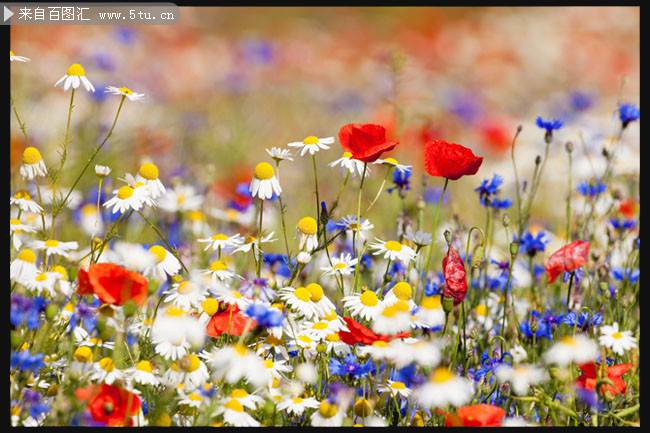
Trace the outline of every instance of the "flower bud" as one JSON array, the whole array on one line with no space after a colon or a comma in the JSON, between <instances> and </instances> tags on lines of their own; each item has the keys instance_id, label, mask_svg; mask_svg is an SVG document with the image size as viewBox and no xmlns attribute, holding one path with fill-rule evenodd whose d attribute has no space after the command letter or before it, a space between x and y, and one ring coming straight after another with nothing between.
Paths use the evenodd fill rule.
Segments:
<instances>
[{"instance_id":1,"label":"flower bud","mask_svg":"<svg viewBox=\"0 0 650 433\"><path fill-rule=\"evenodd\" d=\"M321 342L316 347L317 352L320 353L326 353L327 349L327 345Z\"/></svg>"},{"instance_id":2,"label":"flower bud","mask_svg":"<svg viewBox=\"0 0 650 433\"><path fill-rule=\"evenodd\" d=\"M354 411L355 415L364 418L370 416L372 412L372 407L369 401L364 398L360 398L355 402L354 407Z\"/></svg>"},{"instance_id":3,"label":"flower bud","mask_svg":"<svg viewBox=\"0 0 650 433\"><path fill-rule=\"evenodd\" d=\"M416 427L423 427L424 425L424 419L422 413L419 411L417 411L414 416L411 423L411 426Z\"/></svg>"},{"instance_id":4,"label":"flower bud","mask_svg":"<svg viewBox=\"0 0 650 433\"><path fill-rule=\"evenodd\" d=\"M539 155L537 155L535 159L535 165L540 165L542 160L541 156Z\"/></svg>"},{"instance_id":5,"label":"flower bud","mask_svg":"<svg viewBox=\"0 0 650 433\"><path fill-rule=\"evenodd\" d=\"M454 303L454 299L450 297L443 297L443 303L442 301L443 309L446 314L447 314L453 310Z\"/></svg>"},{"instance_id":6,"label":"flower bud","mask_svg":"<svg viewBox=\"0 0 650 433\"><path fill-rule=\"evenodd\" d=\"M126 317L130 317L134 315L137 311L138 308L136 304L133 300L129 300L124 304L123 308L123 312L125 316Z\"/></svg>"},{"instance_id":7,"label":"flower bud","mask_svg":"<svg viewBox=\"0 0 650 433\"><path fill-rule=\"evenodd\" d=\"M481 265L482 262L484 258L485 249L484 245L480 245L474 252L471 259L471 268L478 269Z\"/></svg>"},{"instance_id":8,"label":"flower bud","mask_svg":"<svg viewBox=\"0 0 650 433\"><path fill-rule=\"evenodd\" d=\"M568 141L565 145L565 149L570 155L573 152L574 148L574 146L572 142Z\"/></svg>"},{"instance_id":9,"label":"flower bud","mask_svg":"<svg viewBox=\"0 0 650 433\"><path fill-rule=\"evenodd\" d=\"M508 214L504 214L503 217L502 222L504 227L509 227L510 223L510 218Z\"/></svg>"},{"instance_id":10,"label":"flower bud","mask_svg":"<svg viewBox=\"0 0 650 433\"><path fill-rule=\"evenodd\" d=\"M107 176L110 174L111 170L109 167L101 165L95 165L95 172L98 177L102 178Z\"/></svg>"},{"instance_id":11,"label":"flower bud","mask_svg":"<svg viewBox=\"0 0 650 433\"><path fill-rule=\"evenodd\" d=\"M59 310L57 305L51 303L46 307L45 311L45 315L47 320L53 320L56 316Z\"/></svg>"},{"instance_id":12,"label":"flower bud","mask_svg":"<svg viewBox=\"0 0 650 433\"><path fill-rule=\"evenodd\" d=\"M511 256L514 257L518 254L519 248L519 243L517 242L511 242L509 248Z\"/></svg>"},{"instance_id":13,"label":"flower bud","mask_svg":"<svg viewBox=\"0 0 650 433\"><path fill-rule=\"evenodd\" d=\"M444 237L448 245L452 244L451 243L451 231L447 230L445 230L444 235Z\"/></svg>"}]
</instances>

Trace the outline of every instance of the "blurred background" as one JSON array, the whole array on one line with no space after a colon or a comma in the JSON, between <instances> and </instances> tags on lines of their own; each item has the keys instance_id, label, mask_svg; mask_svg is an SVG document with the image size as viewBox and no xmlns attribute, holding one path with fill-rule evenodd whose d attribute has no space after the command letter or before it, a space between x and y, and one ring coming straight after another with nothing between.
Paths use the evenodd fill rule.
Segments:
<instances>
[{"instance_id":1,"label":"blurred background","mask_svg":"<svg viewBox=\"0 0 650 433\"><path fill-rule=\"evenodd\" d=\"M616 110L619 103L639 103L639 8L614 7L516 8L193 8L183 7L178 26L12 26L11 49L32 62L11 64L11 92L32 140L41 149L48 164L54 164L64 132L70 94L52 86L73 62L82 64L97 93L78 92L72 120L74 133L64 181L71 182L86 157L110 126L120 98L103 93L105 85L125 86L147 95L143 102L126 103L114 134L96 162L112 166L114 178L135 172L143 158L155 160L167 185L177 176L206 192L206 203L222 207L234 192L238 182L248 180L257 161L270 160L263 149L299 140L309 135L334 136L345 123L381 123L400 144L392 156L414 168L408 206L413 206L421 188L423 144L430 138L442 138L468 146L486 159L477 176L451 183L449 205L469 224L482 224L485 218L473 189L495 172L506 179L502 196L514 199L510 144L518 124L524 126L516 150L522 177L531 177L534 157L544 151L543 131L535 127L535 117L562 118L566 126L557 133L534 213L551 231L562 226L568 165L564 142L574 141L574 182L588 180L605 169L601 149L619 129ZM282 186L289 197L289 222L313 209L311 164L299 157L282 170ZM617 173L639 176L638 122L627 128L618 154ZM343 177L326 164L342 155L338 144L318 155L323 197L331 202ZM380 230L393 228L400 204L398 199L382 197L370 218ZM17 123L12 116L11 171L16 174L24 145ZM355 211L355 185L343 194L340 216ZM375 193L384 173L376 168L368 195ZM97 182L90 172L81 184L84 194ZM431 186L442 186L441 179L430 179Z\"/></svg>"}]
</instances>

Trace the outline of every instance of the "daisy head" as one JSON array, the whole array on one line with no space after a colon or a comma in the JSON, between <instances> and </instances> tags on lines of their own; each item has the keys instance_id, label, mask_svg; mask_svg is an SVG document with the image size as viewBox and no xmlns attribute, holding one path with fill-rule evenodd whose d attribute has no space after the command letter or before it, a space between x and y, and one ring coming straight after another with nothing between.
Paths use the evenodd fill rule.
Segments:
<instances>
[{"instance_id":1,"label":"daisy head","mask_svg":"<svg viewBox=\"0 0 650 433\"><path fill-rule=\"evenodd\" d=\"M22 158L23 162L20 168L20 173L23 178L27 180L32 180L37 177L43 177L47 175L47 170L40 151L35 147L29 146L24 149Z\"/></svg>"},{"instance_id":2,"label":"daisy head","mask_svg":"<svg viewBox=\"0 0 650 433\"><path fill-rule=\"evenodd\" d=\"M470 401L474 392L472 381L463 377L459 377L448 368L444 367L437 367L431 374L428 381L414 392L417 399L423 406L431 408L443 408L449 405L458 407Z\"/></svg>"},{"instance_id":3,"label":"daisy head","mask_svg":"<svg viewBox=\"0 0 650 433\"><path fill-rule=\"evenodd\" d=\"M354 176L358 175L359 177L363 176L364 168L365 167L366 174L369 174L369 169L362 161L352 158L352 153L345 151L339 159L337 159L329 164L330 167L340 167L343 171L347 171L350 175Z\"/></svg>"},{"instance_id":4,"label":"daisy head","mask_svg":"<svg viewBox=\"0 0 650 433\"><path fill-rule=\"evenodd\" d=\"M393 261L397 260L405 264L415 259L416 255L415 251L411 248L397 241L393 240L383 241L377 238L375 243L370 244L370 248L374 250L373 255L383 255L384 259L387 259Z\"/></svg>"},{"instance_id":5,"label":"daisy head","mask_svg":"<svg viewBox=\"0 0 650 433\"><path fill-rule=\"evenodd\" d=\"M603 346L610 349L615 353L622 356L626 351L636 348L638 345L636 338L633 336L631 331L620 331L618 323L615 322L612 326L607 325L600 327L600 332L599 343Z\"/></svg>"},{"instance_id":6,"label":"daisy head","mask_svg":"<svg viewBox=\"0 0 650 433\"><path fill-rule=\"evenodd\" d=\"M14 61L21 62L26 62L30 61L30 59L26 57L17 55L11 50L9 51L10 55L10 62L16 62Z\"/></svg>"},{"instance_id":7,"label":"daisy head","mask_svg":"<svg viewBox=\"0 0 650 433\"><path fill-rule=\"evenodd\" d=\"M274 194L278 196L281 194L282 190L273 168L268 162L262 162L257 164L254 170L254 174L249 187L249 191L253 197L259 198L261 200L267 200L272 198Z\"/></svg>"},{"instance_id":8,"label":"daisy head","mask_svg":"<svg viewBox=\"0 0 650 433\"><path fill-rule=\"evenodd\" d=\"M544 358L546 362L562 366L566 366L573 362L577 364L583 364L594 360L598 353L598 349L596 343L584 335L578 334L574 336L568 335L563 337L549 349L544 354Z\"/></svg>"},{"instance_id":9,"label":"daisy head","mask_svg":"<svg viewBox=\"0 0 650 433\"><path fill-rule=\"evenodd\" d=\"M360 293L344 297L343 300L344 305L350 312L353 316L362 318L366 320L373 320L383 310L384 306L373 291L367 289Z\"/></svg>"},{"instance_id":10,"label":"daisy head","mask_svg":"<svg viewBox=\"0 0 650 433\"><path fill-rule=\"evenodd\" d=\"M294 161L290 150L277 147L273 147L266 150L267 154L279 164L280 161Z\"/></svg>"},{"instance_id":11,"label":"daisy head","mask_svg":"<svg viewBox=\"0 0 650 433\"><path fill-rule=\"evenodd\" d=\"M137 93L133 91L127 87L123 87L107 86L104 93L111 93L109 94L119 95L126 98L130 101L137 101L142 99L145 95L141 93Z\"/></svg>"},{"instance_id":12,"label":"daisy head","mask_svg":"<svg viewBox=\"0 0 650 433\"><path fill-rule=\"evenodd\" d=\"M305 216L298 221L297 227L297 231L300 236L300 242L299 247L301 250L304 248L308 251L312 251L318 247L318 226L317 222L313 217Z\"/></svg>"},{"instance_id":13,"label":"daisy head","mask_svg":"<svg viewBox=\"0 0 650 433\"><path fill-rule=\"evenodd\" d=\"M300 141L292 142L287 145L290 147L300 148L300 156L303 156L308 153L312 156L320 150L325 150L329 149L329 145L334 144L334 137L319 138L315 136L309 136Z\"/></svg>"},{"instance_id":14,"label":"daisy head","mask_svg":"<svg viewBox=\"0 0 650 433\"><path fill-rule=\"evenodd\" d=\"M74 64L70 65L63 77L62 77L55 83L55 87L63 83L64 92L71 88L76 90L82 83L87 92L94 92L95 88L86 76L85 68L79 63Z\"/></svg>"}]
</instances>

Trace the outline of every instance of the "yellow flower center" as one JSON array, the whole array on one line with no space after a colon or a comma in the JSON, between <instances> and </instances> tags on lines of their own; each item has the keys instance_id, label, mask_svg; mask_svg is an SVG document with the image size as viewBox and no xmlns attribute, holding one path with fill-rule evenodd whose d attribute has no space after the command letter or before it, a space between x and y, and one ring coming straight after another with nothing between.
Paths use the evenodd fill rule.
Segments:
<instances>
[{"instance_id":1,"label":"yellow flower center","mask_svg":"<svg viewBox=\"0 0 650 433\"><path fill-rule=\"evenodd\" d=\"M323 288L318 284L316 283L311 283L306 287L307 289L310 293L310 299L314 302L318 302L323 298L324 294Z\"/></svg>"},{"instance_id":2,"label":"yellow flower center","mask_svg":"<svg viewBox=\"0 0 650 433\"><path fill-rule=\"evenodd\" d=\"M406 387L406 385L402 382L396 381L391 383L391 388L396 389L405 389Z\"/></svg>"},{"instance_id":3,"label":"yellow flower center","mask_svg":"<svg viewBox=\"0 0 650 433\"><path fill-rule=\"evenodd\" d=\"M154 180L158 178L159 174L158 168L155 164L151 163L146 163L142 165L141 166L139 170L139 174L144 178L148 180Z\"/></svg>"},{"instance_id":4,"label":"yellow flower center","mask_svg":"<svg viewBox=\"0 0 650 433\"><path fill-rule=\"evenodd\" d=\"M17 258L23 261L31 263L35 263L36 259L36 254L30 249L24 249L18 254Z\"/></svg>"},{"instance_id":5,"label":"yellow flower center","mask_svg":"<svg viewBox=\"0 0 650 433\"><path fill-rule=\"evenodd\" d=\"M313 341L309 336L305 335L300 335L299 337L298 335L298 340L305 343L312 343Z\"/></svg>"},{"instance_id":6,"label":"yellow flower center","mask_svg":"<svg viewBox=\"0 0 650 433\"><path fill-rule=\"evenodd\" d=\"M393 292L398 299L403 300L409 300L412 295L412 289L409 283L405 282L398 282L393 288Z\"/></svg>"},{"instance_id":7,"label":"yellow flower center","mask_svg":"<svg viewBox=\"0 0 650 433\"><path fill-rule=\"evenodd\" d=\"M141 361L136 364L136 369L140 371L143 371L148 373L152 373L153 369L152 365L149 361L145 360Z\"/></svg>"},{"instance_id":8,"label":"yellow flower center","mask_svg":"<svg viewBox=\"0 0 650 433\"><path fill-rule=\"evenodd\" d=\"M95 214L96 214L96 206L90 203L88 203L81 208L81 211L82 215L87 216L91 216Z\"/></svg>"},{"instance_id":9,"label":"yellow flower center","mask_svg":"<svg viewBox=\"0 0 650 433\"><path fill-rule=\"evenodd\" d=\"M166 309L166 315L173 317L179 317L183 316L186 312L183 310L177 307L172 306Z\"/></svg>"},{"instance_id":10,"label":"yellow flower center","mask_svg":"<svg viewBox=\"0 0 650 433\"><path fill-rule=\"evenodd\" d=\"M378 303L378 299L375 293L369 290L365 290L361 295L359 299L361 303L366 306L372 307L377 305Z\"/></svg>"},{"instance_id":11,"label":"yellow flower center","mask_svg":"<svg viewBox=\"0 0 650 433\"><path fill-rule=\"evenodd\" d=\"M104 371L109 372L113 371L116 368L112 359L108 357L104 357L99 361L99 365Z\"/></svg>"},{"instance_id":12,"label":"yellow flower center","mask_svg":"<svg viewBox=\"0 0 650 433\"><path fill-rule=\"evenodd\" d=\"M219 233L212 236L211 239L215 241L224 241L229 239L229 236L225 234L221 233Z\"/></svg>"},{"instance_id":13,"label":"yellow flower center","mask_svg":"<svg viewBox=\"0 0 650 433\"><path fill-rule=\"evenodd\" d=\"M316 234L317 230L317 223L315 219L311 217L307 216L300 219L297 226L300 232L307 235L312 235Z\"/></svg>"},{"instance_id":14,"label":"yellow flower center","mask_svg":"<svg viewBox=\"0 0 650 433\"><path fill-rule=\"evenodd\" d=\"M233 297L237 299L241 299L242 297L242 296L239 292L235 291L233 291L232 294Z\"/></svg>"},{"instance_id":15,"label":"yellow flower center","mask_svg":"<svg viewBox=\"0 0 650 433\"><path fill-rule=\"evenodd\" d=\"M340 270L344 269L348 266L344 263L341 262L337 263L334 266L335 269Z\"/></svg>"},{"instance_id":16,"label":"yellow flower center","mask_svg":"<svg viewBox=\"0 0 650 433\"><path fill-rule=\"evenodd\" d=\"M266 369L270 369L274 367L274 364L273 360L269 359L265 359L267 360L264 360L264 365Z\"/></svg>"},{"instance_id":17,"label":"yellow flower center","mask_svg":"<svg viewBox=\"0 0 650 433\"><path fill-rule=\"evenodd\" d=\"M303 287L299 287L294 291L294 295L300 300L304 302L309 302L310 300L311 294L309 290L307 288Z\"/></svg>"},{"instance_id":18,"label":"yellow flower center","mask_svg":"<svg viewBox=\"0 0 650 433\"><path fill-rule=\"evenodd\" d=\"M308 145L313 145L318 143L318 137L312 135L307 137L303 140L303 144Z\"/></svg>"},{"instance_id":19,"label":"yellow flower center","mask_svg":"<svg viewBox=\"0 0 650 433\"><path fill-rule=\"evenodd\" d=\"M332 321L337 319L338 317L335 310L331 310L323 316L323 318L329 321Z\"/></svg>"},{"instance_id":20,"label":"yellow flower center","mask_svg":"<svg viewBox=\"0 0 650 433\"><path fill-rule=\"evenodd\" d=\"M338 333L334 333L327 335L325 339L330 342L338 342L340 341L340 337Z\"/></svg>"},{"instance_id":21,"label":"yellow flower center","mask_svg":"<svg viewBox=\"0 0 650 433\"><path fill-rule=\"evenodd\" d=\"M11 219L10 220L10 225L20 225L21 223L22 222L18 219L13 218Z\"/></svg>"},{"instance_id":22,"label":"yellow flower center","mask_svg":"<svg viewBox=\"0 0 650 433\"><path fill-rule=\"evenodd\" d=\"M210 270L213 271L221 271L228 270L228 266L226 264L223 260L217 260L210 263Z\"/></svg>"},{"instance_id":23,"label":"yellow flower center","mask_svg":"<svg viewBox=\"0 0 650 433\"><path fill-rule=\"evenodd\" d=\"M438 383L443 383L448 381L452 379L453 377L453 373L448 368L444 367L438 367L433 373L431 377L431 381Z\"/></svg>"},{"instance_id":24,"label":"yellow flower center","mask_svg":"<svg viewBox=\"0 0 650 433\"><path fill-rule=\"evenodd\" d=\"M257 179L262 180L266 180L270 179L274 177L274 169L269 163L265 162L260 162L262 163L257 164L254 170L254 175Z\"/></svg>"},{"instance_id":25,"label":"yellow flower center","mask_svg":"<svg viewBox=\"0 0 650 433\"><path fill-rule=\"evenodd\" d=\"M181 282L180 282L177 289L179 293L184 294L188 294L192 292L193 288L192 283L191 283L187 281L183 281Z\"/></svg>"},{"instance_id":26,"label":"yellow flower center","mask_svg":"<svg viewBox=\"0 0 650 433\"><path fill-rule=\"evenodd\" d=\"M197 370L200 366L200 361L197 355L191 354L186 356L181 360L179 362L179 367L188 372L192 372Z\"/></svg>"},{"instance_id":27,"label":"yellow flower center","mask_svg":"<svg viewBox=\"0 0 650 433\"><path fill-rule=\"evenodd\" d=\"M37 275L35 279L40 282L43 281L47 280L47 275L44 273L39 273L41 274Z\"/></svg>"},{"instance_id":28,"label":"yellow flower center","mask_svg":"<svg viewBox=\"0 0 650 433\"><path fill-rule=\"evenodd\" d=\"M126 87L120 87L119 90L122 93L126 95L129 95L133 93L134 92L130 89Z\"/></svg>"},{"instance_id":29,"label":"yellow flower center","mask_svg":"<svg viewBox=\"0 0 650 433\"><path fill-rule=\"evenodd\" d=\"M45 246L49 248L57 247L59 245L59 241L57 240L50 239L45 241Z\"/></svg>"},{"instance_id":30,"label":"yellow flower center","mask_svg":"<svg viewBox=\"0 0 650 433\"><path fill-rule=\"evenodd\" d=\"M612 334L612 338L617 339L621 339L623 337L622 333L617 331Z\"/></svg>"},{"instance_id":31,"label":"yellow flower center","mask_svg":"<svg viewBox=\"0 0 650 433\"><path fill-rule=\"evenodd\" d=\"M189 400L196 401L201 401L202 399L202 397L198 394L194 392L188 396Z\"/></svg>"},{"instance_id":32,"label":"yellow flower center","mask_svg":"<svg viewBox=\"0 0 650 433\"><path fill-rule=\"evenodd\" d=\"M86 346L82 346L80 347L79 347L75 350L74 355L75 359L80 362L91 362L93 358L92 350L88 347Z\"/></svg>"},{"instance_id":33,"label":"yellow flower center","mask_svg":"<svg viewBox=\"0 0 650 433\"><path fill-rule=\"evenodd\" d=\"M204 221L206 218L205 214L204 214L200 211L188 211L187 214L187 218L191 221Z\"/></svg>"},{"instance_id":34,"label":"yellow flower center","mask_svg":"<svg viewBox=\"0 0 650 433\"><path fill-rule=\"evenodd\" d=\"M67 271L63 266L59 265L56 265L51 268L51 271L58 273L61 277L62 279L66 280L68 279L68 275Z\"/></svg>"},{"instance_id":35,"label":"yellow flower center","mask_svg":"<svg viewBox=\"0 0 650 433\"><path fill-rule=\"evenodd\" d=\"M381 314L385 317L390 318L394 317L398 312L397 308L394 306L387 306L389 307L384 308Z\"/></svg>"},{"instance_id":36,"label":"yellow flower center","mask_svg":"<svg viewBox=\"0 0 650 433\"><path fill-rule=\"evenodd\" d=\"M243 398L248 396L249 395L247 391L244 389L234 389L231 393L231 397L234 398Z\"/></svg>"},{"instance_id":37,"label":"yellow flower center","mask_svg":"<svg viewBox=\"0 0 650 433\"><path fill-rule=\"evenodd\" d=\"M149 252L153 254L156 257L157 263L161 263L166 257L167 253L165 249L159 245L155 245L149 248Z\"/></svg>"},{"instance_id":38,"label":"yellow flower center","mask_svg":"<svg viewBox=\"0 0 650 433\"><path fill-rule=\"evenodd\" d=\"M292 400L293 403L295 404L299 404L303 402L303 399L300 397L294 397Z\"/></svg>"},{"instance_id":39,"label":"yellow flower center","mask_svg":"<svg viewBox=\"0 0 650 433\"><path fill-rule=\"evenodd\" d=\"M85 70L81 64L76 63L71 65L70 65L68 69L67 70L67 75L74 76L85 76Z\"/></svg>"},{"instance_id":40,"label":"yellow flower center","mask_svg":"<svg viewBox=\"0 0 650 433\"><path fill-rule=\"evenodd\" d=\"M328 323L323 321L319 321L321 322L317 322L312 325L312 329L321 330L323 330L327 328L328 327Z\"/></svg>"},{"instance_id":41,"label":"yellow flower center","mask_svg":"<svg viewBox=\"0 0 650 433\"><path fill-rule=\"evenodd\" d=\"M572 346L576 345L576 340L571 336L565 336L560 340L563 344L567 345Z\"/></svg>"},{"instance_id":42,"label":"yellow flower center","mask_svg":"<svg viewBox=\"0 0 650 433\"><path fill-rule=\"evenodd\" d=\"M352 157L352 153L347 151L345 151L344 153L343 151L342 157L345 158L350 158Z\"/></svg>"},{"instance_id":43,"label":"yellow flower center","mask_svg":"<svg viewBox=\"0 0 650 433\"><path fill-rule=\"evenodd\" d=\"M394 166L398 164L398 161L394 158L390 157L385 159L384 158L384 162L391 165L395 165Z\"/></svg>"},{"instance_id":44,"label":"yellow flower center","mask_svg":"<svg viewBox=\"0 0 650 433\"><path fill-rule=\"evenodd\" d=\"M385 249L390 250L388 251L393 251L397 252L401 251L402 247L402 244L396 241L387 241L384 245Z\"/></svg>"},{"instance_id":45,"label":"yellow flower center","mask_svg":"<svg viewBox=\"0 0 650 433\"><path fill-rule=\"evenodd\" d=\"M233 346L233 348L238 355L243 357L244 356L248 353L248 351L246 347L241 344L237 344Z\"/></svg>"},{"instance_id":46,"label":"yellow flower center","mask_svg":"<svg viewBox=\"0 0 650 433\"><path fill-rule=\"evenodd\" d=\"M476 314L480 316L487 316L488 312L488 309L486 305L482 304L479 304L475 309Z\"/></svg>"},{"instance_id":47,"label":"yellow flower center","mask_svg":"<svg viewBox=\"0 0 650 433\"><path fill-rule=\"evenodd\" d=\"M319 408L319 414L325 418L330 418L336 415L338 411L338 407L335 405L331 404L326 401L321 401Z\"/></svg>"},{"instance_id":48,"label":"yellow flower center","mask_svg":"<svg viewBox=\"0 0 650 433\"><path fill-rule=\"evenodd\" d=\"M219 302L214 298L206 298L201 304L203 310L206 314L211 315L215 314L217 311L219 307Z\"/></svg>"},{"instance_id":49,"label":"yellow flower center","mask_svg":"<svg viewBox=\"0 0 650 433\"><path fill-rule=\"evenodd\" d=\"M23 152L23 162L26 164L30 165L35 164L41 161L42 157L40 152L37 148L30 146L31 147L26 147Z\"/></svg>"},{"instance_id":50,"label":"yellow flower center","mask_svg":"<svg viewBox=\"0 0 650 433\"><path fill-rule=\"evenodd\" d=\"M441 306L441 299L439 295L435 296L426 297L423 299L421 304L422 308L433 310L435 309L439 309Z\"/></svg>"},{"instance_id":51,"label":"yellow flower center","mask_svg":"<svg viewBox=\"0 0 650 433\"><path fill-rule=\"evenodd\" d=\"M232 399L225 403L224 407L230 410L237 412L243 412L244 410L243 406L239 401L235 399Z\"/></svg>"},{"instance_id":52,"label":"yellow flower center","mask_svg":"<svg viewBox=\"0 0 650 433\"><path fill-rule=\"evenodd\" d=\"M129 186L130 185L126 185L121 187L118 189L117 195L119 199L124 200L129 198L133 195L134 189Z\"/></svg>"},{"instance_id":53,"label":"yellow flower center","mask_svg":"<svg viewBox=\"0 0 650 433\"><path fill-rule=\"evenodd\" d=\"M15 198L18 199L31 200L31 198L30 194L26 191L20 191L15 194Z\"/></svg>"},{"instance_id":54,"label":"yellow flower center","mask_svg":"<svg viewBox=\"0 0 650 433\"><path fill-rule=\"evenodd\" d=\"M406 312L410 311L410 309L409 305L406 301L402 300L398 300L393 306L397 311Z\"/></svg>"}]
</instances>

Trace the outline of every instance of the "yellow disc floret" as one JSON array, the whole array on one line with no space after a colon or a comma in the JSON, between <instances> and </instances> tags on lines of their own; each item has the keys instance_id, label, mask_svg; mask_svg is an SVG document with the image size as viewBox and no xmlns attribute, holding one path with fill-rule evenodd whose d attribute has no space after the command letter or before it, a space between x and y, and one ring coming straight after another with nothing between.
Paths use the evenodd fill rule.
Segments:
<instances>
[{"instance_id":1,"label":"yellow disc floret","mask_svg":"<svg viewBox=\"0 0 650 433\"><path fill-rule=\"evenodd\" d=\"M157 262L158 263L162 262L166 257L167 253L165 249L159 245L155 245L149 248L149 252L153 254L156 258Z\"/></svg>"},{"instance_id":2,"label":"yellow disc floret","mask_svg":"<svg viewBox=\"0 0 650 433\"><path fill-rule=\"evenodd\" d=\"M76 76L85 76L85 70L81 64L76 63L71 65L70 65L67 71L67 75Z\"/></svg>"},{"instance_id":3,"label":"yellow disc floret","mask_svg":"<svg viewBox=\"0 0 650 433\"><path fill-rule=\"evenodd\" d=\"M30 165L35 164L41 161L42 157L40 152L36 147L29 146L24 149L23 154L23 163Z\"/></svg>"},{"instance_id":4,"label":"yellow disc floret","mask_svg":"<svg viewBox=\"0 0 650 433\"><path fill-rule=\"evenodd\" d=\"M118 190L117 195L119 199L124 200L129 198L133 195L134 189L128 185L127 185L120 187Z\"/></svg>"},{"instance_id":5,"label":"yellow disc floret","mask_svg":"<svg viewBox=\"0 0 650 433\"><path fill-rule=\"evenodd\" d=\"M316 283L312 283L306 286L306 287L310 294L310 299L314 302L318 302L323 298L324 294L323 288L318 284Z\"/></svg>"},{"instance_id":6,"label":"yellow disc floret","mask_svg":"<svg viewBox=\"0 0 650 433\"><path fill-rule=\"evenodd\" d=\"M405 282L398 282L393 288L393 292L398 299L403 300L407 300L411 299L412 293L412 289L409 283Z\"/></svg>"},{"instance_id":7,"label":"yellow disc floret","mask_svg":"<svg viewBox=\"0 0 650 433\"><path fill-rule=\"evenodd\" d=\"M396 241L394 241L390 240L392 241L387 241L384 245L385 249L389 250L390 251L394 251L398 252L401 251L402 247L402 244Z\"/></svg>"},{"instance_id":8,"label":"yellow disc floret","mask_svg":"<svg viewBox=\"0 0 650 433\"><path fill-rule=\"evenodd\" d=\"M17 258L23 261L31 263L35 263L36 261L36 254L30 249L24 249L19 253Z\"/></svg>"},{"instance_id":9,"label":"yellow disc floret","mask_svg":"<svg viewBox=\"0 0 650 433\"><path fill-rule=\"evenodd\" d=\"M158 178L159 174L158 168L155 164L151 163L144 163L146 164L142 164L139 170L139 174L144 178L148 180L154 180Z\"/></svg>"},{"instance_id":10,"label":"yellow disc floret","mask_svg":"<svg viewBox=\"0 0 650 433\"><path fill-rule=\"evenodd\" d=\"M307 216L300 219L297 226L300 231L301 232L307 235L312 235L316 234L317 230L317 223L315 219L311 217Z\"/></svg>"},{"instance_id":11,"label":"yellow disc floret","mask_svg":"<svg viewBox=\"0 0 650 433\"><path fill-rule=\"evenodd\" d=\"M312 135L307 137L303 140L303 144L308 145L313 145L318 143L318 137Z\"/></svg>"},{"instance_id":12,"label":"yellow disc floret","mask_svg":"<svg viewBox=\"0 0 650 433\"><path fill-rule=\"evenodd\" d=\"M257 179L262 180L266 180L270 179L274 177L274 169L269 163L265 162L260 162L262 163L257 164L254 171L254 175Z\"/></svg>"},{"instance_id":13,"label":"yellow disc floret","mask_svg":"<svg viewBox=\"0 0 650 433\"><path fill-rule=\"evenodd\" d=\"M375 293L369 290L365 290L361 295L359 299L362 304L366 306L376 306L379 302L377 297Z\"/></svg>"}]
</instances>

